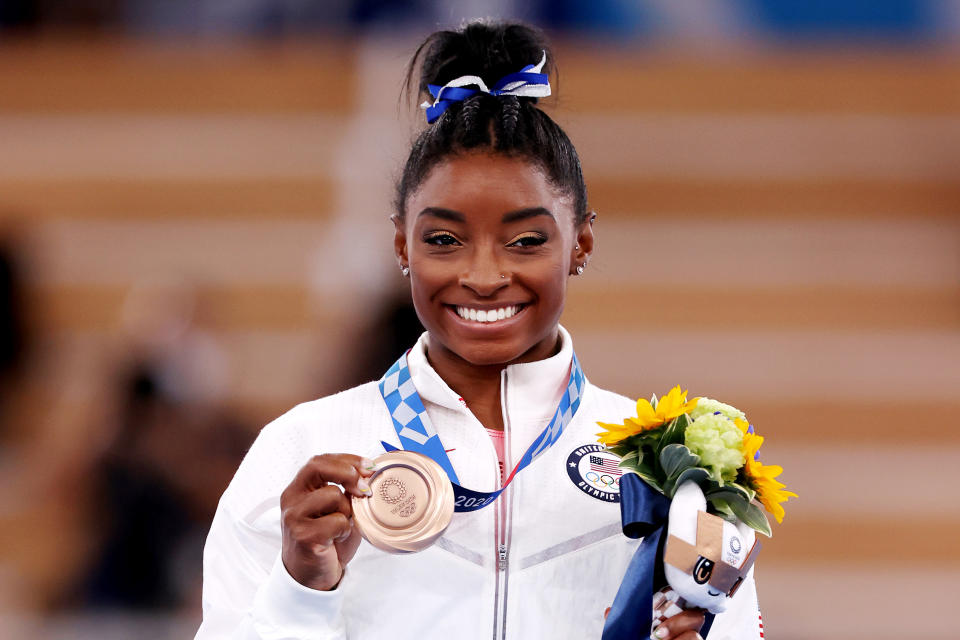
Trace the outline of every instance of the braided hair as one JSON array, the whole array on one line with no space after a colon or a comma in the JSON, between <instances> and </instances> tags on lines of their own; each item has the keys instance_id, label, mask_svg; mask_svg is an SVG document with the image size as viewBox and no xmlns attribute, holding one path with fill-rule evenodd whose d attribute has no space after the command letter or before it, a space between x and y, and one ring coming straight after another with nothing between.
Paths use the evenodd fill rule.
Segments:
<instances>
[{"instance_id":1,"label":"braided hair","mask_svg":"<svg viewBox=\"0 0 960 640\"><path fill-rule=\"evenodd\" d=\"M567 135L537 104L537 97L497 96L480 93L460 102L453 103L415 139L396 187L395 210L403 219L408 197L419 187L434 167L448 157L476 151L483 151L526 159L540 167L553 185L572 197L575 222L580 223L587 219L587 194L578 155ZM417 89L420 98L430 98L428 84L442 85L463 75L479 76L490 87L501 78L539 60L546 51L547 63L542 72L549 74L553 69L550 49L543 32L525 24L478 21L469 23L456 30L446 30L433 33L419 46L408 67L405 88L412 89L414 74L419 70Z\"/></svg>"}]
</instances>

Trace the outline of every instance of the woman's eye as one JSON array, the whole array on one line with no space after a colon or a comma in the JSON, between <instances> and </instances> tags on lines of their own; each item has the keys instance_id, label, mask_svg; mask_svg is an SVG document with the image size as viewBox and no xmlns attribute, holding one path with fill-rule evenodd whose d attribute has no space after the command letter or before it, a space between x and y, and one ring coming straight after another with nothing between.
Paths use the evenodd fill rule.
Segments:
<instances>
[{"instance_id":1,"label":"woman's eye","mask_svg":"<svg viewBox=\"0 0 960 640\"><path fill-rule=\"evenodd\" d=\"M508 246L521 247L535 247L544 244L548 239L542 235L534 233L522 235L516 238L508 244Z\"/></svg>"},{"instance_id":2,"label":"woman's eye","mask_svg":"<svg viewBox=\"0 0 960 640\"><path fill-rule=\"evenodd\" d=\"M459 243L457 239L451 234L443 232L429 234L424 237L424 241L428 244L440 246L452 246Z\"/></svg>"}]
</instances>

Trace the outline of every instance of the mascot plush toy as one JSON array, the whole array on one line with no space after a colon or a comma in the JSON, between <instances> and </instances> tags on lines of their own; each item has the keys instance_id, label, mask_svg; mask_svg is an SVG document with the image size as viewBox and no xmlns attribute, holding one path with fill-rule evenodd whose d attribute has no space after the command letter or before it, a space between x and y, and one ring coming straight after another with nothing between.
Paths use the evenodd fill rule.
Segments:
<instances>
[{"instance_id":1,"label":"mascot plush toy","mask_svg":"<svg viewBox=\"0 0 960 640\"><path fill-rule=\"evenodd\" d=\"M720 517L706 512L706 502L703 492L695 482L687 481L677 488L669 509L669 519L663 559L665 576L674 594L663 589L661 598L655 598L654 606L674 606L680 609L699 607L714 613L723 612L751 569L760 548L754 529L740 522L733 524Z\"/></svg>"}]
</instances>

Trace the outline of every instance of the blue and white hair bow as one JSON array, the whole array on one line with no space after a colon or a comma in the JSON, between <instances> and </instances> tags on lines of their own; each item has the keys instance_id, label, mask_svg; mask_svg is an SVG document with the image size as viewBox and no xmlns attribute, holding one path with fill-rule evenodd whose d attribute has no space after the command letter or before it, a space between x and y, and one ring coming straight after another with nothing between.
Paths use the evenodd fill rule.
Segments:
<instances>
[{"instance_id":1,"label":"blue and white hair bow","mask_svg":"<svg viewBox=\"0 0 960 640\"><path fill-rule=\"evenodd\" d=\"M507 74L489 89L479 76L462 76L454 79L442 86L428 85L429 92L435 99L432 104L428 101L421 104L426 113L428 123L432 123L453 103L465 100L480 93L485 93L496 96L507 95L522 97L546 97L552 94L547 74L541 73L546 61L546 51L537 65L528 65L518 72ZM468 88L472 85L479 88Z\"/></svg>"}]
</instances>

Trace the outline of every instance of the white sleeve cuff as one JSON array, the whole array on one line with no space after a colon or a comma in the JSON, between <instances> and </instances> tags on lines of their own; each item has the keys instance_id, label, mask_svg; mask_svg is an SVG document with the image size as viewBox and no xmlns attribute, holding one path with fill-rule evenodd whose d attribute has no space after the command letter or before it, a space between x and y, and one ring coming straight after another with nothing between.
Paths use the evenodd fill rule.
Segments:
<instances>
[{"instance_id":1,"label":"white sleeve cuff","mask_svg":"<svg viewBox=\"0 0 960 640\"><path fill-rule=\"evenodd\" d=\"M346 638L346 632L341 612L343 599L343 590L339 588L331 591L318 591L302 585L290 576L278 555L269 576L259 589L255 598L252 612L253 624L259 635L265 640L337 640Z\"/></svg>"}]
</instances>

